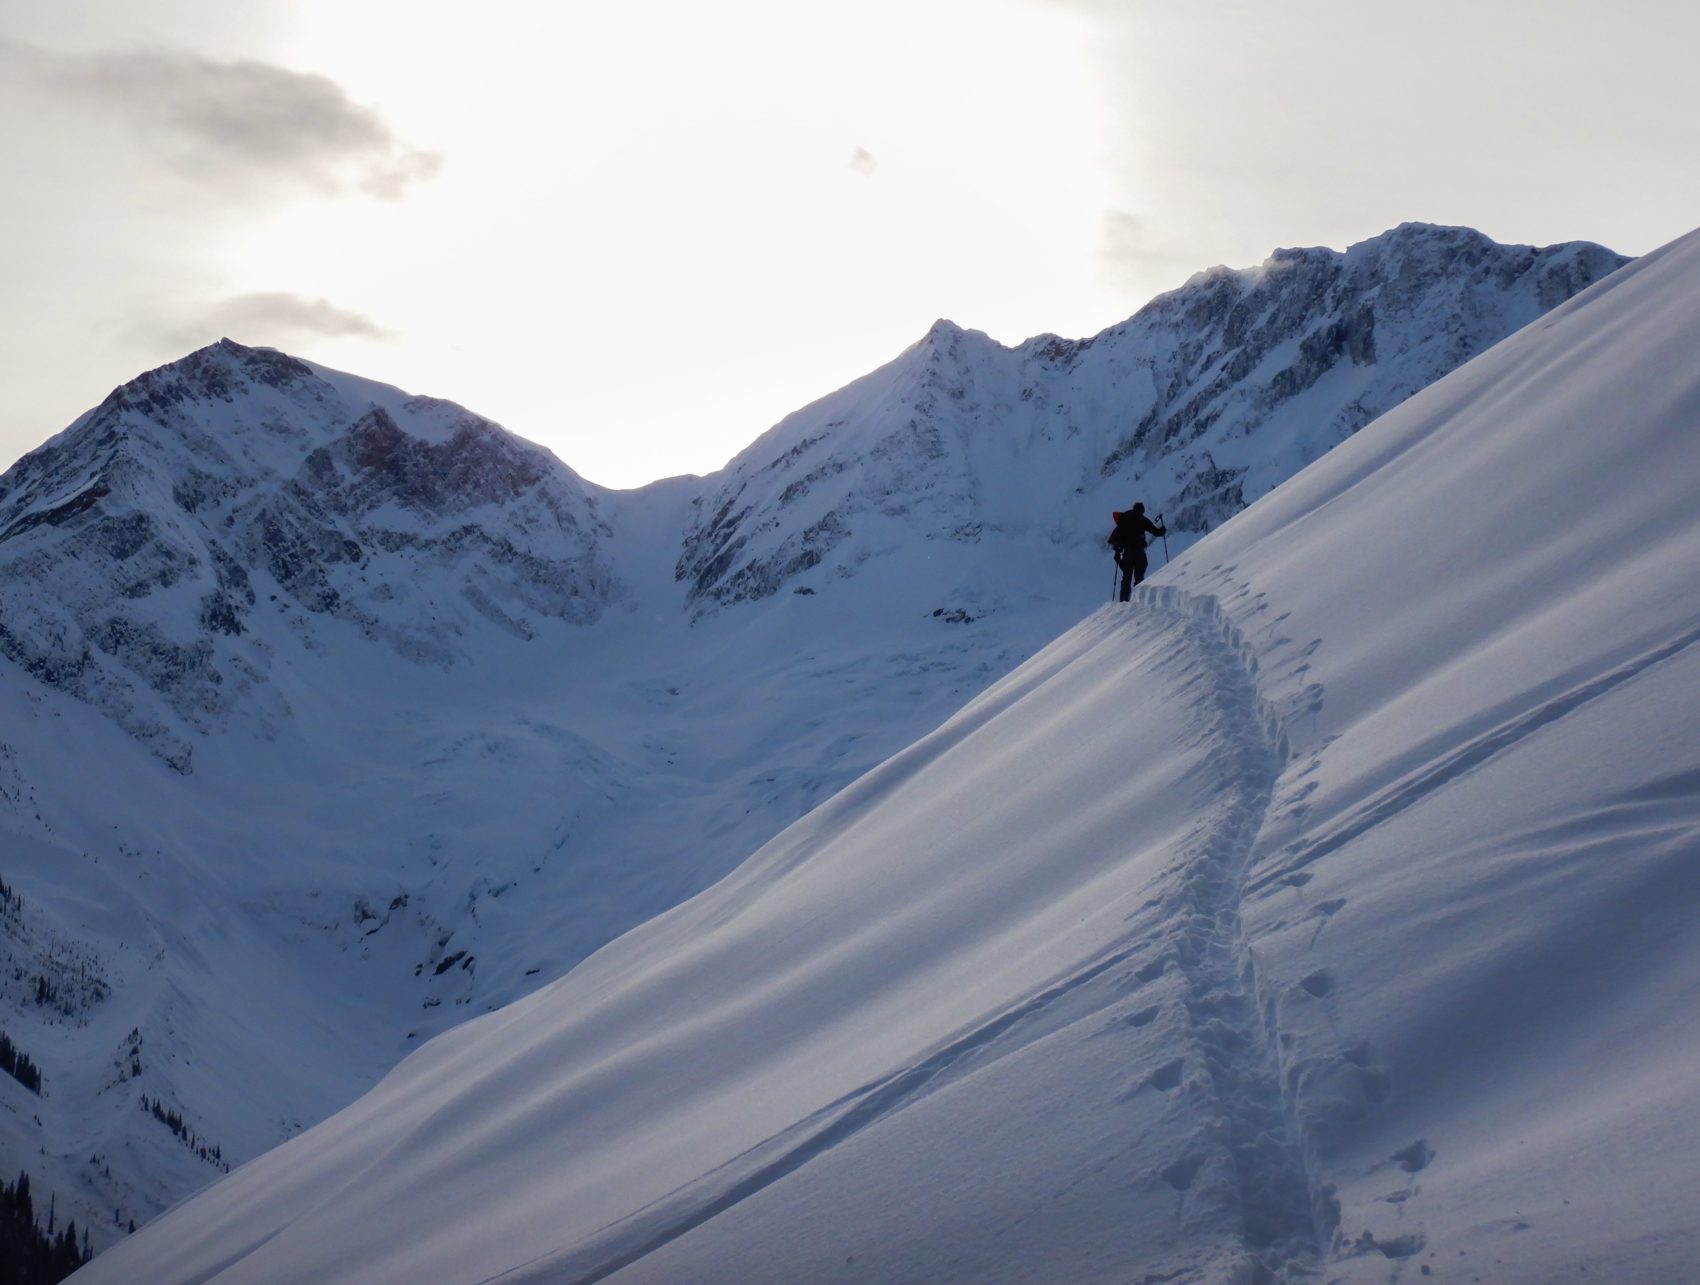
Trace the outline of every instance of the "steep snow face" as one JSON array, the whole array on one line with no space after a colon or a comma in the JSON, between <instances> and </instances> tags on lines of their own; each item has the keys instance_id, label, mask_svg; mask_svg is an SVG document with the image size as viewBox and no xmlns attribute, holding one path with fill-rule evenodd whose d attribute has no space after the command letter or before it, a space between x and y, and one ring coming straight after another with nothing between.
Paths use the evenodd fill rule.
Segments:
<instances>
[{"instance_id":1,"label":"steep snow face","mask_svg":"<svg viewBox=\"0 0 1700 1285\"><path fill-rule=\"evenodd\" d=\"M543 618L589 623L619 595L592 494L552 456L447 403L415 398L385 408L359 396L358 380L336 386L296 359L224 341L122 387L58 439L21 460L0 482L0 652L46 685L85 699L185 773L191 769L195 733L249 721L263 734L274 734L285 707L267 676L278 645L316 647L323 620L342 620L415 662L447 666L468 653L463 635L488 627L531 638Z\"/></svg>"},{"instance_id":2,"label":"steep snow face","mask_svg":"<svg viewBox=\"0 0 1700 1285\"><path fill-rule=\"evenodd\" d=\"M1700 1030L1691 1013L1700 823L1700 528L1692 481L1700 472L1700 233L1622 272L1408 402L1183 556L1127 607L1105 607L906 750L773 839L728 879L605 948L550 988L431 1042L351 1108L224 1179L93 1263L81 1280L629 1281L872 1280L1415 1279L1417 1267L1502 1281L1665 1279L1700 1250L1686 1176L1700 1132Z\"/></svg>"},{"instance_id":3,"label":"steep snow face","mask_svg":"<svg viewBox=\"0 0 1700 1285\"><path fill-rule=\"evenodd\" d=\"M1408 224L1347 250L1282 250L1257 270L1212 269L1093 339L1075 342L1044 335L1013 349L942 320L896 361L791 416L732 463L723 480L696 503L677 569L696 602L720 604L767 596L795 583L816 588L886 556L912 557L915 537L927 541L927 557L960 562L963 546L1007 536L1073 545L1136 494L1189 538L1211 529L1386 410L1626 262L1598 245L1502 246L1469 229Z\"/></svg>"},{"instance_id":4,"label":"steep snow face","mask_svg":"<svg viewBox=\"0 0 1700 1285\"><path fill-rule=\"evenodd\" d=\"M0 920L0 992L5 1030L45 1069L45 1098L0 1076L0 1147L102 1241L351 1100L428 1037L533 991L622 933L709 886L781 829L945 719L1102 600L1107 516L1136 486L1156 508L1239 457L1265 486L1344 431L1326 417L1369 384L1391 399L1619 260L1594 246L1510 251L1454 229L1402 229L1345 255L1282 256L1258 273L1212 275L1090 344L1042 338L1011 352L943 323L899 361L776 428L728 473L610 494L461 407L224 342L130 384L0 481L0 832L15 900ZM1374 360L1357 340L1295 375L1313 319L1357 315L1375 316ZM1159 404L1175 432L1127 438ZM1230 487L1210 514L1238 506Z\"/></svg>"}]
</instances>

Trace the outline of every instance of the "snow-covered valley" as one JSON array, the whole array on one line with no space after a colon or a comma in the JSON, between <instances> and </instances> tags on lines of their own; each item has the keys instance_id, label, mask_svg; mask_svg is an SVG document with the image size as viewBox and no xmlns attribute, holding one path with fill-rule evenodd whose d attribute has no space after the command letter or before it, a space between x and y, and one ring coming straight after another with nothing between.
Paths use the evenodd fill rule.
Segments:
<instances>
[{"instance_id":1,"label":"snow-covered valley","mask_svg":"<svg viewBox=\"0 0 1700 1285\"><path fill-rule=\"evenodd\" d=\"M69 1203L108 1234L351 1101L418 1043L493 1008L397 1068L378 1091L94 1267L129 1278L481 1279L512 1267L541 1279L813 1279L849 1267L878 1278L1055 1279L1177 1270L1222 1274L1332 1260L1339 1274L1409 1269L1464 1205L1415 1199L1441 1175L1439 1091L1449 1015L1492 1028L1504 1013L1467 995L1502 943L1479 927L1519 882L1497 839L1559 825L1550 791L1525 786L1529 816L1472 804L1491 871L1435 905L1457 846L1412 863L1372 854L1417 803L1503 771L1555 771L1521 746L1549 723L1603 715L1682 658L1681 631L1598 588L1540 650L1531 621L1561 609L1595 547L1660 548L1634 585L1680 579L1685 539L1656 485L1682 489L1685 444L1609 380L1590 393L1617 428L1585 458L1544 438L1602 422L1543 419L1528 389L1576 379L1599 336L1517 364L1546 321L1413 403L1181 558L1133 608L1102 611L953 717L961 703L1068 629L1106 595L1103 526L1134 492L1170 513L1178 552L1362 425L1619 264L1594 246L1535 253L1448 230L1405 228L1345 254L1294 252L1248 274L1209 273L1089 344L1042 339L1011 351L943 322L894 363L790 418L718 475L608 494L465 412L261 351L221 346L130 386L0 482L6 879L20 900L9 920L6 1028L49 1070L46 1098L0 1080L3 1154L47 1155ZM1593 801L1614 844L1612 789L1651 788L1678 831L1692 820L1630 754ZM1621 531L1577 522L1575 478L1638 497ZM1462 1125L1478 1195L1510 1162ZM1512 914L1527 939L1506 970L1554 949L1550 934ZM193 1125L192 1146L149 1114L155 1100ZM1471 949L1420 949L1439 918ZM1431 1013L1415 1053L1394 1016ZM1587 886L1560 890L1574 919L1595 909ZM1402 1127L1401 1162L1369 1160ZM1681 711L1661 686L1649 726Z\"/></svg>"}]
</instances>

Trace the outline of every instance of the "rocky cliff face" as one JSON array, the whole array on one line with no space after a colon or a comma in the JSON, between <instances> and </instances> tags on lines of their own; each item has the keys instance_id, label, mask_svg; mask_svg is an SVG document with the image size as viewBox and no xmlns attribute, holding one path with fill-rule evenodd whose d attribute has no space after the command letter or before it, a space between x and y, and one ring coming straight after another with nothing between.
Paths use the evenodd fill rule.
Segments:
<instances>
[{"instance_id":1,"label":"rocky cliff face","mask_svg":"<svg viewBox=\"0 0 1700 1285\"><path fill-rule=\"evenodd\" d=\"M0 482L0 652L40 681L90 702L184 773L192 767L194 733L227 724L239 707L263 726L281 714L275 696L260 692L280 635L319 648L335 621L417 663L451 666L464 652L456 638L480 625L528 639L546 619L589 624L620 594L593 494L553 457L452 404L420 398L389 408L369 404L293 358L224 341L121 387L58 439L21 460Z\"/></svg>"},{"instance_id":2,"label":"rocky cliff face","mask_svg":"<svg viewBox=\"0 0 1700 1285\"><path fill-rule=\"evenodd\" d=\"M739 457L695 505L676 570L698 605L725 605L848 574L888 547L878 536L887 518L927 542L972 543L994 529L1031 539L1072 541L1138 494L1177 531L1199 533L1219 523L1379 415L1626 262L1598 245L1502 246L1471 230L1409 224L1347 250L1281 250L1255 270L1211 269L1095 338L1074 342L1045 335L1012 349L943 321L892 364L794 414Z\"/></svg>"}]
</instances>

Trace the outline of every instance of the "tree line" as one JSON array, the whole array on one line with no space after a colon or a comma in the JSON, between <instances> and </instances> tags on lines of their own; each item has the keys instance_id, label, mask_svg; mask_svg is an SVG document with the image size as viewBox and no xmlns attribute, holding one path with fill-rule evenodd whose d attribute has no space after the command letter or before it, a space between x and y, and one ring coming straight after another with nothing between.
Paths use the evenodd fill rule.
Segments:
<instances>
[{"instance_id":1,"label":"tree line","mask_svg":"<svg viewBox=\"0 0 1700 1285\"><path fill-rule=\"evenodd\" d=\"M86 1228L80 1240L74 1218L62 1228L56 1228L55 1202L51 1198L45 1231L38 1225L28 1172L20 1172L15 1183L0 1182L0 1285L55 1285L91 1259L92 1255Z\"/></svg>"}]
</instances>

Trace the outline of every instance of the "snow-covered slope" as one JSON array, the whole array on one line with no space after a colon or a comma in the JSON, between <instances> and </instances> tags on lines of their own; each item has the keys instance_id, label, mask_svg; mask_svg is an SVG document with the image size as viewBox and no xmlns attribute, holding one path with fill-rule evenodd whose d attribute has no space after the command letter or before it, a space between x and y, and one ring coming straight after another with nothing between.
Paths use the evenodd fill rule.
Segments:
<instances>
[{"instance_id":1,"label":"snow-covered slope","mask_svg":"<svg viewBox=\"0 0 1700 1285\"><path fill-rule=\"evenodd\" d=\"M926 736L775 838L724 882L608 946L546 990L432 1041L350 1109L238 1171L101 1258L79 1280L1063 1280L1325 1278L1529 1281L1677 1279L1700 1252L1700 1224L1685 1182L1700 1120L1700 1024L1691 1005L1700 957L1700 647L1700 371L1700 233L1629 268L1410 401L1190 551L1128 607L1105 607Z\"/></svg>"},{"instance_id":2,"label":"snow-covered slope","mask_svg":"<svg viewBox=\"0 0 1700 1285\"><path fill-rule=\"evenodd\" d=\"M45 1070L42 1096L0 1076L0 1173L23 1167L101 1242L354 1098L421 1041L555 979L602 944L708 886L785 826L943 719L1081 617L1105 592L1107 514L1137 493L1195 528L1214 522L1361 423L1623 261L1597 246L1503 247L1467 230L1405 226L1347 252L1283 252L1258 270L1208 273L1091 342L1040 339L1013 350L944 324L894 363L787 419L722 474L613 494L584 483L551 456L458 407L226 341L130 383L0 481L0 872L17 896L0 910L0 1027Z\"/></svg>"}]
</instances>

